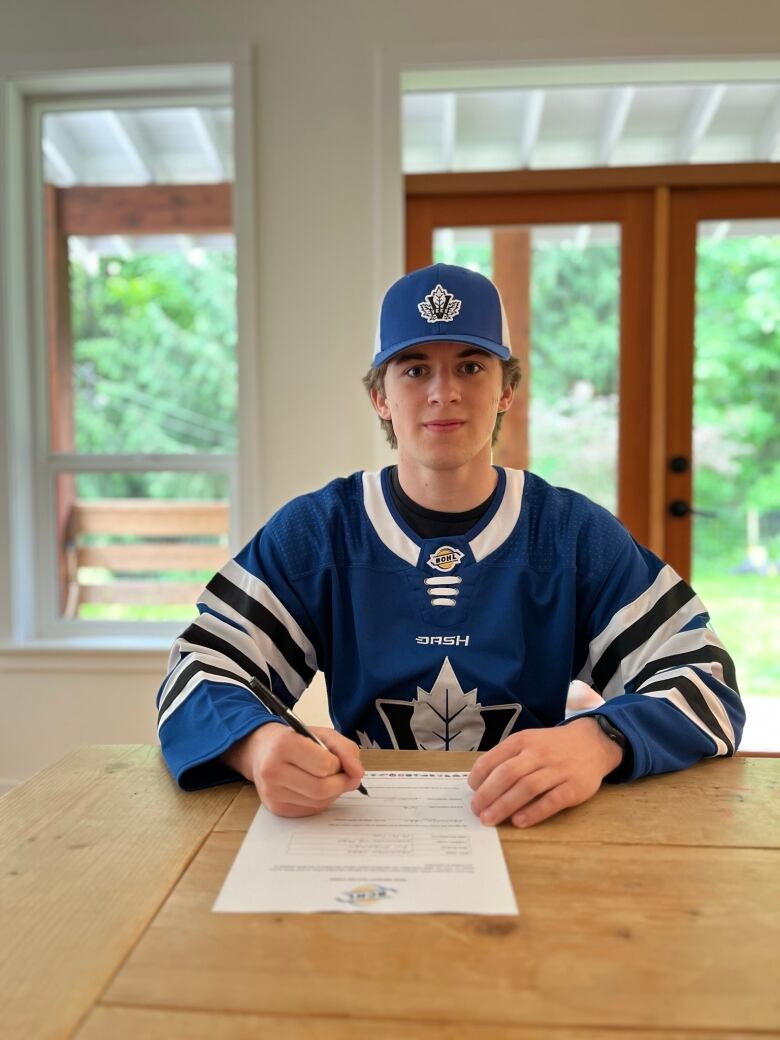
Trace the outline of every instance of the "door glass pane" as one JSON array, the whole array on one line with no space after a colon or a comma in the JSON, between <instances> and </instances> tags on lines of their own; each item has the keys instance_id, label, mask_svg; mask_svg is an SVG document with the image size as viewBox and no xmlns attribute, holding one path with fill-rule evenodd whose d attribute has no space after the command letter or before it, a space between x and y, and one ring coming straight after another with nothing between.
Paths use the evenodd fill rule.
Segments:
<instances>
[{"instance_id":1,"label":"door glass pane","mask_svg":"<svg viewBox=\"0 0 780 1040\"><path fill-rule=\"evenodd\" d=\"M766 699L780 697L780 628L780 400L780 220L701 222L698 229L694 412L694 507L714 515L693 514L693 584L710 610L715 629L736 660L741 691L746 698L763 698L756 712L772 707ZM780 738L770 725L763 729L767 740L776 744ZM751 730L751 749L758 750Z\"/></svg>"},{"instance_id":2,"label":"door glass pane","mask_svg":"<svg viewBox=\"0 0 780 1040\"><path fill-rule=\"evenodd\" d=\"M553 484L579 490L615 513L617 502L620 272L620 226L612 222L574 225L541 225L493 228L440 228L434 232L434 261L468 266L497 281L508 313L513 350L522 363L523 381L512 410L528 411L505 421L495 458L502 463L502 452L513 449L507 464L529 468Z\"/></svg>"}]
</instances>

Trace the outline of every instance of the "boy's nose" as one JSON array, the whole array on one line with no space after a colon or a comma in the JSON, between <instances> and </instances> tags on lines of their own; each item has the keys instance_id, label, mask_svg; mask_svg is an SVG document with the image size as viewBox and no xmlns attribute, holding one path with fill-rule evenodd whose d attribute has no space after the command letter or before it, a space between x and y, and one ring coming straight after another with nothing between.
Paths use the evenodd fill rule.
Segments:
<instances>
[{"instance_id":1,"label":"boy's nose","mask_svg":"<svg viewBox=\"0 0 780 1040\"><path fill-rule=\"evenodd\" d=\"M446 370L437 370L434 374L429 386L429 398L430 402L446 403L460 399L460 392L458 384L454 374Z\"/></svg>"}]
</instances>

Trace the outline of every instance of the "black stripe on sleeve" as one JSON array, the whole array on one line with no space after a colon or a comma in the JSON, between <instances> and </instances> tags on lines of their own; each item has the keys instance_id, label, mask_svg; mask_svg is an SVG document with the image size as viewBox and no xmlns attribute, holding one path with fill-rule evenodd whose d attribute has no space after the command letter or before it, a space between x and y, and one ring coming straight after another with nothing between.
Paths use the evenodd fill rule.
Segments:
<instances>
[{"instance_id":1,"label":"black stripe on sleeve","mask_svg":"<svg viewBox=\"0 0 780 1040\"><path fill-rule=\"evenodd\" d=\"M269 677L256 662L244 654L232 643L205 629L196 620L180 635L179 640L216 652L236 664L251 676L257 677L267 681Z\"/></svg>"},{"instance_id":2,"label":"black stripe on sleeve","mask_svg":"<svg viewBox=\"0 0 780 1040\"><path fill-rule=\"evenodd\" d=\"M305 654L283 624L272 612L229 580L222 573L216 573L207 585L207 589L266 634L293 670L300 675L306 686L311 682L316 672L306 663Z\"/></svg>"},{"instance_id":3,"label":"black stripe on sleeve","mask_svg":"<svg viewBox=\"0 0 780 1040\"><path fill-rule=\"evenodd\" d=\"M711 710L699 688L690 679L680 676L673 676L666 682L661 681L646 687L640 692L644 694L657 691L668 691L674 688L681 693L692 710L712 733L725 743L728 757L734 755L734 746L724 732Z\"/></svg>"},{"instance_id":4,"label":"black stripe on sleeve","mask_svg":"<svg viewBox=\"0 0 780 1040\"><path fill-rule=\"evenodd\" d=\"M724 681L729 688L739 693L736 676L735 666L728 652L723 648L705 644L704 646L688 651L651 661L640 671L635 680L635 688L639 686L653 675L665 669L674 668L689 665L711 663L717 661L721 664L723 669Z\"/></svg>"},{"instance_id":5,"label":"black stripe on sleeve","mask_svg":"<svg viewBox=\"0 0 780 1040\"><path fill-rule=\"evenodd\" d=\"M202 673L205 679L210 676L226 677L243 683L242 677L231 671L198 661L193 661L182 669L173 685L166 695L158 710L158 722L164 713L180 692L195 674ZM269 680L268 676L254 668L254 674L259 674L267 683Z\"/></svg>"},{"instance_id":6,"label":"black stripe on sleeve","mask_svg":"<svg viewBox=\"0 0 780 1040\"><path fill-rule=\"evenodd\" d=\"M617 636L603 652L599 660L592 669L592 685L598 692L602 692L625 658L646 642L660 626L696 595L693 589L685 582L680 580L659 599L650 610Z\"/></svg>"}]
</instances>

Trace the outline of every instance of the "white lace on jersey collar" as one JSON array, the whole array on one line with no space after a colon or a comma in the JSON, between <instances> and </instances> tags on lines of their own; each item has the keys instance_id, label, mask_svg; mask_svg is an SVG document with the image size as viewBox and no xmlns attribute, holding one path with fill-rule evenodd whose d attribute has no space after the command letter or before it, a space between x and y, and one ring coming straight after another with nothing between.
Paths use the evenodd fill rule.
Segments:
<instances>
[{"instance_id":1,"label":"white lace on jersey collar","mask_svg":"<svg viewBox=\"0 0 780 1040\"><path fill-rule=\"evenodd\" d=\"M364 506L369 519L378 536L387 548L412 566L417 566L422 546L410 537L398 524L385 499L380 472L364 472L362 476ZM525 473L521 470L505 469L506 481L502 499L490 522L468 543L475 559L478 563L502 545L514 529L520 516Z\"/></svg>"}]
</instances>

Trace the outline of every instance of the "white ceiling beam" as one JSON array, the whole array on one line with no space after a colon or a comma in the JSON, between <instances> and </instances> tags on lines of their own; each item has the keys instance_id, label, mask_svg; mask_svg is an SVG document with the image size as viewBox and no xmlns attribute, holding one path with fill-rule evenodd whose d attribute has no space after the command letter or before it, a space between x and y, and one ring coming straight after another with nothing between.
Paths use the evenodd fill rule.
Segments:
<instances>
[{"instance_id":1,"label":"white ceiling beam","mask_svg":"<svg viewBox=\"0 0 780 1040\"><path fill-rule=\"evenodd\" d=\"M772 161L780 150L780 90L778 90L777 95L758 132L755 144L755 159Z\"/></svg>"},{"instance_id":2,"label":"white ceiling beam","mask_svg":"<svg viewBox=\"0 0 780 1040\"><path fill-rule=\"evenodd\" d=\"M635 87L630 86L610 90L604 112L599 138L596 165L603 166L610 165L615 149L622 134L636 93Z\"/></svg>"},{"instance_id":3,"label":"white ceiling beam","mask_svg":"<svg viewBox=\"0 0 780 1040\"><path fill-rule=\"evenodd\" d=\"M109 110L101 113L104 121L116 143L131 165L135 175L142 183L153 183L155 179L155 162L154 157L134 115L130 112Z\"/></svg>"},{"instance_id":4,"label":"white ceiling beam","mask_svg":"<svg viewBox=\"0 0 780 1040\"><path fill-rule=\"evenodd\" d=\"M545 94L543 90L537 89L525 92L525 99L523 112L521 118L521 129L518 166L522 168L530 166L533 152L538 138L544 106Z\"/></svg>"},{"instance_id":5,"label":"white ceiling beam","mask_svg":"<svg viewBox=\"0 0 780 1040\"><path fill-rule=\"evenodd\" d=\"M186 110L192 126L197 142L206 156L208 164L211 168L217 181L222 181L229 179L225 158L221 152L217 133L214 112L209 109L190 108Z\"/></svg>"},{"instance_id":6,"label":"white ceiling beam","mask_svg":"<svg viewBox=\"0 0 780 1040\"><path fill-rule=\"evenodd\" d=\"M676 158L678 162L690 162L697 148L707 131L722 100L726 88L724 84L715 84L707 86L696 88L693 101L689 108L681 131L677 139Z\"/></svg>"},{"instance_id":7,"label":"white ceiling beam","mask_svg":"<svg viewBox=\"0 0 780 1040\"><path fill-rule=\"evenodd\" d=\"M68 187L87 182L85 157L76 144L60 117L49 115L43 120L42 151L55 172L58 186Z\"/></svg>"},{"instance_id":8,"label":"white ceiling beam","mask_svg":"<svg viewBox=\"0 0 780 1040\"><path fill-rule=\"evenodd\" d=\"M457 139L458 100L456 93L447 93L442 96L442 164L444 170L451 171L454 167L455 154Z\"/></svg>"}]
</instances>

